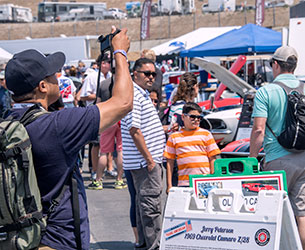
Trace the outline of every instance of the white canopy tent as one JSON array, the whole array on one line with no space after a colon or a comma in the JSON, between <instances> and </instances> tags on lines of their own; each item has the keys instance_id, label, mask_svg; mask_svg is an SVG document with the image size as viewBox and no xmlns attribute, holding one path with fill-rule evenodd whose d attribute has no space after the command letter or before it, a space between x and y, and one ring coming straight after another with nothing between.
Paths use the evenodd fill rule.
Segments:
<instances>
[{"instance_id":1,"label":"white canopy tent","mask_svg":"<svg viewBox=\"0 0 305 250\"><path fill-rule=\"evenodd\" d=\"M151 49L155 52L157 56L159 55L163 55L177 53L182 50L189 49L205 42L223 34L224 33L230 31L230 30L240 28L240 26L229 26L227 27L208 27L200 28L189 33L183 35L174 39L159 45L152 48Z\"/></svg>"},{"instance_id":2,"label":"white canopy tent","mask_svg":"<svg viewBox=\"0 0 305 250\"><path fill-rule=\"evenodd\" d=\"M0 47L0 64L6 63L7 61L11 59L13 55L8 52Z\"/></svg>"}]
</instances>

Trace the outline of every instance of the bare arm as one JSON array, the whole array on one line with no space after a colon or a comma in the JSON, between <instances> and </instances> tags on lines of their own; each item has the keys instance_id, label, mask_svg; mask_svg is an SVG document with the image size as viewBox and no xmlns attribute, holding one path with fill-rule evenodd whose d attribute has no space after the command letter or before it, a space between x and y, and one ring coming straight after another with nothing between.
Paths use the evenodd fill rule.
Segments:
<instances>
[{"instance_id":1,"label":"bare arm","mask_svg":"<svg viewBox=\"0 0 305 250\"><path fill-rule=\"evenodd\" d=\"M82 97L80 97L80 100L83 101L94 101L96 97L96 94L90 94L90 95Z\"/></svg>"},{"instance_id":2,"label":"bare arm","mask_svg":"<svg viewBox=\"0 0 305 250\"><path fill-rule=\"evenodd\" d=\"M166 193L168 194L170 189L172 186L172 177L174 166L174 161L176 160L171 159L167 159L167 170L166 174L167 178L167 186Z\"/></svg>"},{"instance_id":3,"label":"bare arm","mask_svg":"<svg viewBox=\"0 0 305 250\"><path fill-rule=\"evenodd\" d=\"M116 53L114 56L116 68L116 74L115 81L112 93L112 97L108 100L97 104L100 114L100 132L104 131L104 130L120 120L129 112L132 110L133 102L133 86L131 78L129 71L128 64L125 56L120 53ZM127 52L130 44L128 36L126 35L127 29L121 29L123 30L113 38L112 43L114 50L124 50ZM112 32L116 31L112 28Z\"/></svg>"},{"instance_id":4,"label":"bare arm","mask_svg":"<svg viewBox=\"0 0 305 250\"><path fill-rule=\"evenodd\" d=\"M214 174L215 170L214 167L214 163L217 157L217 155L216 155L209 157L210 167L210 174Z\"/></svg>"},{"instance_id":5,"label":"bare arm","mask_svg":"<svg viewBox=\"0 0 305 250\"><path fill-rule=\"evenodd\" d=\"M146 145L143 134L139 128L132 127L129 132L137 148L144 158L146 160L147 164L148 171L150 171L154 168L155 164L155 163Z\"/></svg>"},{"instance_id":6,"label":"bare arm","mask_svg":"<svg viewBox=\"0 0 305 250\"><path fill-rule=\"evenodd\" d=\"M254 120L252 129L251 133L250 142L250 157L257 157L260 149L263 143L265 131L265 129L267 118L259 117L255 117Z\"/></svg>"}]
</instances>

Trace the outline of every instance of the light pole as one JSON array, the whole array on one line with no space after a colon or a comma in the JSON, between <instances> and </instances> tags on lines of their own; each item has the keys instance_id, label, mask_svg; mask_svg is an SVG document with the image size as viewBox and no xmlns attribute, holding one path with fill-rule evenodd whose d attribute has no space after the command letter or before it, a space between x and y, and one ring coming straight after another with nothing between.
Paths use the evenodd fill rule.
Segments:
<instances>
[{"instance_id":1,"label":"light pole","mask_svg":"<svg viewBox=\"0 0 305 250\"><path fill-rule=\"evenodd\" d=\"M247 18L246 7L247 1L244 1L244 14L245 26L247 23Z\"/></svg>"}]
</instances>

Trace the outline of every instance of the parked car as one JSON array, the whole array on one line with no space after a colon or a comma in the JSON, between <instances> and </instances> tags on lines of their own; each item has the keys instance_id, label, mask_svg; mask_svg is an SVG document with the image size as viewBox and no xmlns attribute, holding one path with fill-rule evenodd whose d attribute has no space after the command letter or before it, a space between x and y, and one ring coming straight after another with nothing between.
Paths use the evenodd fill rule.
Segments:
<instances>
[{"instance_id":1,"label":"parked car","mask_svg":"<svg viewBox=\"0 0 305 250\"><path fill-rule=\"evenodd\" d=\"M203 4L202 7L202 13L204 14L205 13L209 13L209 8L208 4Z\"/></svg>"},{"instance_id":2,"label":"parked car","mask_svg":"<svg viewBox=\"0 0 305 250\"><path fill-rule=\"evenodd\" d=\"M108 10L112 15L114 19L127 19L127 14L122 10L118 8L112 8L108 9Z\"/></svg>"},{"instance_id":3,"label":"parked car","mask_svg":"<svg viewBox=\"0 0 305 250\"><path fill-rule=\"evenodd\" d=\"M235 141L234 141L228 144L223 148L221 150L221 154L222 158L226 158L243 157L247 157L249 156L250 148L250 138L244 138L246 139L242 139ZM261 147L259 151L258 158L258 160L262 159L265 155L263 147Z\"/></svg>"},{"instance_id":4,"label":"parked car","mask_svg":"<svg viewBox=\"0 0 305 250\"><path fill-rule=\"evenodd\" d=\"M260 183L245 183L241 185L243 186L242 187L247 191L258 192L262 190L276 190L273 186Z\"/></svg>"},{"instance_id":5,"label":"parked car","mask_svg":"<svg viewBox=\"0 0 305 250\"><path fill-rule=\"evenodd\" d=\"M202 68L226 85L232 91L239 95L241 98L224 98L214 102L210 100L205 101L198 104L205 109L211 108L210 110L204 111L206 120L208 120L212 128L211 131L217 143L223 145L227 144L233 140L236 133L240 115L242 109L241 107L242 99L247 93L254 93L257 91L246 82L240 78L235 75L231 72L223 67L214 63L201 58L194 58L190 62ZM215 108L216 105L219 108Z\"/></svg>"}]
</instances>

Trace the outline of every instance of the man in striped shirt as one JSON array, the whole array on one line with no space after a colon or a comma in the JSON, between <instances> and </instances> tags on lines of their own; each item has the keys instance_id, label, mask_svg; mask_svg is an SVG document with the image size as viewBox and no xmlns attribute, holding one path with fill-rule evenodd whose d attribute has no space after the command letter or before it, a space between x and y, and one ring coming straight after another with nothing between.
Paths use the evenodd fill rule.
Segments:
<instances>
[{"instance_id":1,"label":"man in striped shirt","mask_svg":"<svg viewBox=\"0 0 305 250\"><path fill-rule=\"evenodd\" d=\"M134 76L134 95L133 110L126 116L122 119L121 124L123 147L123 166L124 170L130 170L136 193L136 212L137 228L139 236L139 245L135 248L144 249L159 249L159 245L161 233L161 203L162 181L162 159L165 141L165 137L162 126L155 108L151 101L148 90L153 85L156 74L154 64L151 60L144 58L140 58L135 63L133 72Z\"/></svg>"},{"instance_id":2,"label":"man in striped shirt","mask_svg":"<svg viewBox=\"0 0 305 250\"><path fill-rule=\"evenodd\" d=\"M201 109L198 104L189 102L183 106L183 110L182 119L184 123L184 127L179 131L174 133L169 136L164 153L164 157L167 158L167 193L172 186L172 175L175 159L177 159L178 171L178 186L189 186L189 175L204 174L209 174L214 172L214 163L216 156L221 153L211 133L207 130L199 128L200 121L202 120Z\"/></svg>"}]
</instances>

